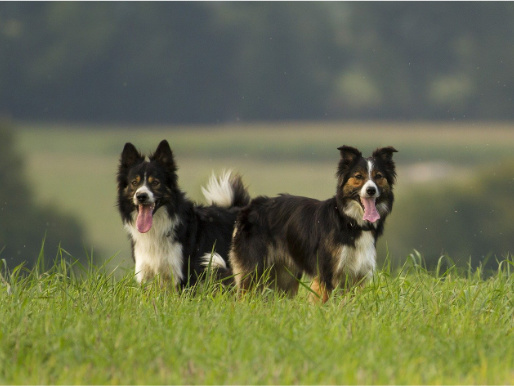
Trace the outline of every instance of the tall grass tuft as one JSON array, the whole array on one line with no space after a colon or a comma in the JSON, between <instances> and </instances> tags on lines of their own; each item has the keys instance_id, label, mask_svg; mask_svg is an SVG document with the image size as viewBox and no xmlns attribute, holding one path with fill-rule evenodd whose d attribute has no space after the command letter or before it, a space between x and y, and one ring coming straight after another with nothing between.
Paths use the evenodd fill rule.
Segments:
<instances>
[{"instance_id":1,"label":"tall grass tuft","mask_svg":"<svg viewBox=\"0 0 514 386\"><path fill-rule=\"evenodd\" d=\"M193 288L180 293L156 281L142 287L136 283L132 272L120 275L103 267L85 266L71 262L65 251L60 250L52 266L43 270L44 253L42 248L40 263L30 271L21 266L9 271L3 268L0 286L0 383L17 384L121 384L145 383L174 384L281 384L482 383L513 383L514 341L513 335L514 295L513 260L508 256L493 275L485 275L479 270L463 271L444 263L447 268L428 271L415 251L401 269L392 271L387 263L375 274L370 284L343 295L335 293L325 305L308 303L309 291L302 287L298 296L291 299L261 288L245 298L210 277Z\"/></svg>"}]
</instances>

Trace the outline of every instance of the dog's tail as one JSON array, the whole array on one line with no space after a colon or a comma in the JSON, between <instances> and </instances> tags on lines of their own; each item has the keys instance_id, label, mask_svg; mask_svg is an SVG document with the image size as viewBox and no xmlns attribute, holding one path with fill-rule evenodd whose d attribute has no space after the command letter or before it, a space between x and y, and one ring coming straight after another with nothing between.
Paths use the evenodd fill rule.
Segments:
<instances>
[{"instance_id":1,"label":"dog's tail","mask_svg":"<svg viewBox=\"0 0 514 386\"><path fill-rule=\"evenodd\" d=\"M214 205L227 208L234 207L242 207L247 205L250 201L250 196L246 188L243 183L242 178L239 174L235 174L230 171L224 171L221 176L216 177L213 173L207 185L207 188L202 187L202 191L209 205Z\"/></svg>"},{"instance_id":2,"label":"dog's tail","mask_svg":"<svg viewBox=\"0 0 514 386\"><path fill-rule=\"evenodd\" d=\"M217 253L207 253L201 257L201 264L207 272L213 272L215 278L225 285L229 285L233 284L233 277L232 272L224 258Z\"/></svg>"}]
</instances>

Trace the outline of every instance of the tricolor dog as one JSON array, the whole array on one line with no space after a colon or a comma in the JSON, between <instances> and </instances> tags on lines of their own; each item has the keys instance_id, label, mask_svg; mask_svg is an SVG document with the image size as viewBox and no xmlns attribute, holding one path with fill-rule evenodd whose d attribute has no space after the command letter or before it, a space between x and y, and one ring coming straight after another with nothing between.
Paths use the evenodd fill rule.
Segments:
<instances>
[{"instance_id":1,"label":"tricolor dog","mask_svg":"<svg viewBox=\"0 0 514 386\"><path fill-rule=\"evenodd\" d=\"M155 152L146 158L130 142L125 145L121 155L118 171L118 207L125 228L130 238L135 266L135 276L139 283L156 277L171 282L178 287L194 285L210 263L222 274L229 275L228 255L236 217L242 207L250 202L250 197L239 176L227 172L219 178L213 177L204 193L210 205L206 206L196 204L187 198L178 185L177 167L168 142L164 139L158 146Z\"/></svg>"},{"instance_id":2,"label":"tricolor dog","mask_svg":"<svg viewBox=\"0 0 514 386\"><path fill-rule=\"evenodd\" d=\"M323 301L327 300L332 290L337 287L346 287L360 283L371 277L376 265L376 240L383 233L385 219L392 210L394 198L393 191L396 175L393 153L398 151L392 147L379 148L368 158L364 158L358 149L341 145L337 177L336 196L324 201L285 194L270 198L261 196L253 199L249 205L242 210L238 217L229 258L238 289L245 291L257 284L268 285L292 295L296 294L300 279L304 273L313 278L311 288ZM268 280L263 280L264 273Z\"/></svg>"}]
</instances>

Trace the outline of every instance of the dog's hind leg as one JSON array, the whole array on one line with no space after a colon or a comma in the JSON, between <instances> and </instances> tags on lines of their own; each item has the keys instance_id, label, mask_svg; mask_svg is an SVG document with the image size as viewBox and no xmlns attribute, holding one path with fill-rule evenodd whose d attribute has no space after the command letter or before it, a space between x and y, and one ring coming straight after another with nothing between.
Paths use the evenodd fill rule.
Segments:
<instances>
[{"instance_id":1,"label":"dog's hind leg","mask_svg":"<svg viewBox=\"0 0 514 386\"><path fill-rule=\"evenodd\" d=\"M295 269L289 269L285 266L280 264L276 264L271 271L271 278L273 282L273 286L275 289L284 293L291 297L297 295L302 274L302 272Z\"/></svg>"},{"instance_id":2,"label":"dog's hind leg","mask_svg":"<svg viewBox=\"0 0 514 386\"><path fill-rule=\"evenodd\" d=\"M310 299L312 303L316 303L320 302L325 303L329 298L331 291L324 282L321 281L319 277L315 277L312 282L310 288L312 292L311 293Z\"/></svg>"},{"instance_id":3,"label":"dog's hind leg","mask_svg":"<svg viewBox=\"0 0 514 386\"><path fill-rule=\"evenodd\" d=\"M263 272L262 268L257 264L252 270L252 266L246 266L237 256L234 250L231 250L229 255L232 266L233 279L235 283L238 293L240 297L244 297L244 295L257 288L261 284Z\"/></svg>"}]
</instances>

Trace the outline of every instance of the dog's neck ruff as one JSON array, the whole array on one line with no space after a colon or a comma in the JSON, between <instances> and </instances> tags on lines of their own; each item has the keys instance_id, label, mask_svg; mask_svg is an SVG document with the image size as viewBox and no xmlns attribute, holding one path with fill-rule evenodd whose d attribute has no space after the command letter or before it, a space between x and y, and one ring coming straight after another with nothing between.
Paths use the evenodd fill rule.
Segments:
<instances>
[{"instance_id":1,"label":"dog's neck ruff","mask_svg":"<svg viewBox=\"0 0 514 386\"><path fill-rule=\"evenodd\" d=\"M149 231L141 234L135 225L135 218L138 212L134 212L134 219L131 223L127 223L125 227L132 238L135 263L135 272L136 278L139 283L157 276L172 279L176 286L183 281L183 260L182 245L175 238L176 227L179 225L180 221L176 216L172 218L169 217L165 207L160 207L156 212L154 216L153 225Z\"/></svg>"},{"instance_id":2,"label":"dog's neck ruff","mask_svg":"<svg viewBox=\"0 0 514 386\"><path fill-rule=\"evenodd\" d=\"M356 230L369 231L377 229L378 221L373 223L363 220L363 215L364 211L359 203L354 200L349 200L343 207L342 215L346 217L347 228L351 230Z\"/></svg>"},{"instance_id":3,"label":"dog's neck ruff","mask_svg":"<svg viewBox=\"0 0 514 386\"><path fill-rule=\"evenodd\" d=\"M371 223L367 221L363 223L359 224L355 219L350 218L347 223L347 227L349 230L353 230L368 231L376 230L376 223Z\"/></svg>"}]
</instances>

